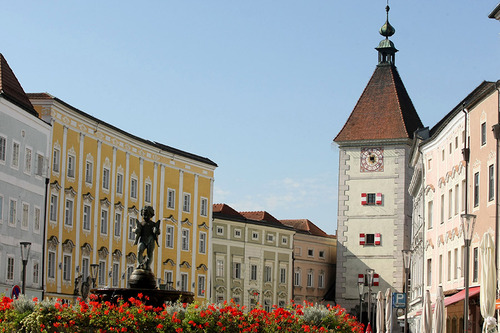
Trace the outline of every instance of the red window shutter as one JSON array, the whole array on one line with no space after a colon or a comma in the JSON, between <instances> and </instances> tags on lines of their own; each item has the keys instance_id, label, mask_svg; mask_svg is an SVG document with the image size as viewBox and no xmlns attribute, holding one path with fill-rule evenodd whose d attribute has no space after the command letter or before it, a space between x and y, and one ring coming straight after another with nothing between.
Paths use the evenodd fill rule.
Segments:
<instances>
[{"instance_id":1,"label":"red window shutter","mask_svg":"<svg viewBox=\"0 0 500 333\"><path fill-rule=\"evenodd\" d=\"M365 235L364 233L360 233L359 236L360 237L359 242L360 245L365 245Z\"/></svg>"},{"instance_id":2,"label":"red window shutter","mask_svg":"<svg viewBox=\"0 0 500 333\"><path fill-rule=\"evenodd\" d=\"M366 205L367 203L367 193L361 193L361 203L362 205Z\"/></svg>"},{"instance_id":3,"label":"red window shutter","mask_svg":"<svg viewBox=\"0 0 500 333\"><path fill-rule=\"evenodd\" d=\"M376 203L377 205L381 205L382 203L382 193L376 193Z\"/></svg>"},{"instance_id":4,"label":"red window shutter","mask_svg":"<svg viewBox=\"0 0 500 333\"><path fill-rule=\"evenodd\" d=\"M373 286L379 286L379 274L374 274L373 277Z\"/></svg>"},{"instance_id":5,"label":"red window shutter","mask_svg":"<svg viewBox=\"0 0 500 333\"><path fill-rule=\"evenodd\" d=\"M375 236L375 245L381 245L381 235L380 233L376 233Z\"/></svg>"},{"instance_id":6,"label":"red window shutter","mask_svg":"<svg viewBox=\"0 0 500 333\"><path fill-rule=\"evenodd\" d=\"M364 281L365 279L364 274L358 274L358 283L363 283L364 285Z\"/></svg>"}]
</instances>

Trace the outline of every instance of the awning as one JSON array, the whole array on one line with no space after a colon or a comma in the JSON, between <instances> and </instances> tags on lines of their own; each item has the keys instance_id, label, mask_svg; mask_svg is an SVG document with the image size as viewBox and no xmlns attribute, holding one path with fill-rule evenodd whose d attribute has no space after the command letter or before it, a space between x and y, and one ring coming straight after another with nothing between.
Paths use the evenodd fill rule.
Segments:
<instances>
[{"instance_id":1,"label":"awning","mask_svg":"<svg viewBox=\"0 0 500 333\"><path fill-rule=\"evenodd\" d=\"M459 292L449 297L445 297L444 303L445 307L446 307L453 304L458 302L464 300L465 296L465 289L464 289ZM480 293L480 286L476 286L478 287L470 287L469 290L469 298L474 296Z\"/></svg>"}]
</instances>

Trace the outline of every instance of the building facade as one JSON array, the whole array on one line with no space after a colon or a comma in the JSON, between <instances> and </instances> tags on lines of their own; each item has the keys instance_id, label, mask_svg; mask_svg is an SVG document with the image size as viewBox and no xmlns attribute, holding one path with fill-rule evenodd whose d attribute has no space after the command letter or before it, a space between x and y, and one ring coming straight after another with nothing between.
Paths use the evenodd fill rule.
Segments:
<instances>
[{"instance_id":1,"label":"building facade","mask_svg":"<svg viewBox=\"0 0 500 333\"><path fill-rule=\"evenodd\" d=\"M403 291L404 275L402 250L410 248L412 201L408 191L413 171L409 163L410 152L414 132L423 126L395 66L395 54L397 50L389 39L395 31L387 20L379 32L386 38L380 42L378 48L378 65L345 125L333 141L339 145L339 200L337 241L337 271L336 302L351 312L359 305L358 279L370 269L374 270L375 281L371 288L372 293L379 291L385 292L389 287L394 291Z\"/></svg>"},{"instance_id":2,"label":"building facade","mask_svg":"<svg viewBox=\"0 0 500 333\"><path fill-rule=\"evenodd\" d=\"M44 241L43 241L47 168L47 159L49 153L51 130L50 126L38 118L38 114L33 107L4 57L0 54L0 119L1 126L0 131L0 262L5 272L0 274L0 293L10 297L12 293L12 288L16 285L22 287L22 272L23 266L20 247L20 242L31 242L31 247L26 268L25 292L28 297L36 297L41 298L43 294L43 257Z\"/></svg>"},{"instance_id":3,"label":"building facade","mask_svg":"<svg viewBox=\"0 0 500 333\"><path fill-rule=\"evenodd\" d=\"M292 297L292 272L293 263L292 258L294 230L282 224L266 212L237 212L226 204L214 204L213 211L212 257L213 268L212 273L213 288L211 300L218 303L231 300L237 304L251 308L259 303L268 311L275 305L281 307L286 306Z\"/></svg>"},{"instance_id":4,"label":"building facade","mask_svg":"<svg viewBox=\"0 0 500 333\"><path fill-rule=\"evenodd\" d=\"M313 223L306 219L299 219L297 220L280 220L281 223L293 228L296 232L294 236L293 247L294 252L293 269L293 294L292 298L295 303L299 304L306 301L310 303L334 303L336 248L337 244L336 240L336 236L327 234Z\"/></svg>"},{"instance_id":5,"label":"building facade","mask_svg":"<svg viewBox=\"0 0 500 333\"><path fill-rule=\"evenodd\" d=\"M216 164L207 158L188 153L165 145L140 138L130 134L85 113L57 98L45 93L29 95L31 102L44 120L52 124L52 136L50 162L50 182L47 200L46 251L45 275L47 296L69 299L82 294L82 289L89 280L91 264L100 265L96 283L97 287L127 287L129 276L137 264L134 228L142 207L153 206L155 213L153 220L161 220L161 231L151 267L160 284L167 284L177 290L193 291L197 300L206 299L205 291L209 283L209 246L214 173Z\"/></svg>"}]
</instances>

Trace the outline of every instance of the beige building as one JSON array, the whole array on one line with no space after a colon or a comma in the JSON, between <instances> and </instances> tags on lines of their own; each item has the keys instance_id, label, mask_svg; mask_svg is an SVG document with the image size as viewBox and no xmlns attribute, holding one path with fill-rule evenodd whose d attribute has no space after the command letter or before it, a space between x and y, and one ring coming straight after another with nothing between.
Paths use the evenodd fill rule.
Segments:
<instances>
[{"instance_id":1,"label":"beige building","mask_svg":"<svg viewBox=\"0 0 500 333\"><path fill-rule=\"evenodd\" d=\"M294 283L292 299L297 303L305 301L314 303L329 302L334 302L335 273L337 242L336 236L327 234L313 223L306 219L299 219L297 220L280 220L280 222L295 229L294 243L293 283Z\"/></svg>"},{"instance_id":2,"label":"beige building","mask_svg":"<svg viewBox=\"0 0 500 333\"><path fill-rule=\"evenodd\" d=\"M292 297L292 255L294 230L282 224L267 212L238 212L225 204L214 204L213 209L212 256L212 277L213 285L211 299L215 302L221 302L232 299L236 303L250 308L259 303L268 311L274 305L281 307L286 306Z\"/></svg>"}]
</instances>

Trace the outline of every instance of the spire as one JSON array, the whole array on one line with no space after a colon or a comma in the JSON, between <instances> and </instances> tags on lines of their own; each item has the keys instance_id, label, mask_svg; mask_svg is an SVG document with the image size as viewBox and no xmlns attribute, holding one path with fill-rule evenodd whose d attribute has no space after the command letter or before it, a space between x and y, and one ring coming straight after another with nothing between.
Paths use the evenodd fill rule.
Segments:
<instances>
[{"instance_id":1,"label":"spire","mask_svg":"<svg viewBox=\"0 0 500 333\"><path fill-rule=\"evenodd\" d=\"M390 8L388 4L386 7L386 21L379 31L380 34L386 38L381 41L376 49L378 52L378 65L395 65L395 54L398 50L395 47L392 41L388 40L390 36L394 35L395 31L394 27L389 23L389 12Z\"/></svg>"}]
</instances>

